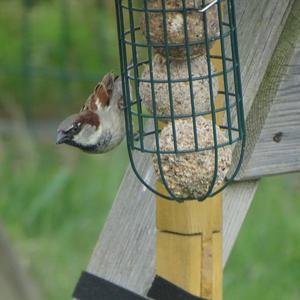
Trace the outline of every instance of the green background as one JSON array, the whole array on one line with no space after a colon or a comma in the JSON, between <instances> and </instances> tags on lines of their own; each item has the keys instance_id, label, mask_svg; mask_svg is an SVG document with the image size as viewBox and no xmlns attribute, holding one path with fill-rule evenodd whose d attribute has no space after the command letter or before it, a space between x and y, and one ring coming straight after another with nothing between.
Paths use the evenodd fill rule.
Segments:
<instances>
[{"instance_id":1,"label":"green background","mask_svg":"<svg viewBox=\"0 0 300 300\"><path fill-rule=\"evenodd\" d=\"M78 111L88 93L103 74L110 70L118 71L118 53L113 1L79 0L61 1L55 0L33 1L1 0L0 5L0 195L0 219L13 242L21 261L46 300L69 299L79 275L87 263L118 188L128 162L126 150L124 144L110 153L97 156L89 156L69 147L54 145L56 125L67 113ZM254 201L225 270L225 300L239 299L292 300L300 299L300 175L295 174L262 179Z\"/></svg>"}]
</instances>

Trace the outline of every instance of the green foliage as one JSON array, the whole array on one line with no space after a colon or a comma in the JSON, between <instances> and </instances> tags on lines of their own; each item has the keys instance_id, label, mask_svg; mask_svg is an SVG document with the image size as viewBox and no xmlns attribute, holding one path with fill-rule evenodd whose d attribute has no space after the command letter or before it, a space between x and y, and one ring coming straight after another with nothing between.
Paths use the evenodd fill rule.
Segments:
<instances>
[{"instance_id":1,"label":"green foliage","mask_svg":"<svg viewBox=\"0 0 300 300\"><path fill-rule=\"evenodd\" d=\"M84 269L117 190L128 162L124 145L109 154L99 155L91 155L83 154L75 149L46 144L34 141L35 136L26 135L26 140L21 141L17 135L14 139L3 136L5 147L0 147L0 163L2 167L0 174L0 202L1 220L5 225L16 242L16 247L22 258L26 260L29 270L34 276L35 281L45 294L45 299L68 299L82 269ZM30 140L30 144L26 143Z\"/></svg>"},{"instance_id":2,"label":"green foliage","mask_svg":"<svg viewBox=\"0 0 300 300\"><path fill-rule=\"evenodd\" d=\"M93 0L82 1L76 0L69 0L35 1L34 5L27 6L23 5L24 1L10 0L3 0L0 5L0 88L2 92L0 96L0 103L13 102L20 104L29 117L41 118L63 116L71 110L79 110L84 99L88 96L86 92L91 90L99 79L109 70L118 71L119 62L117 44L117 38L114 12L105 1L100 4Z\"/></svg>"},{"instance_id":3,"label":"green foliage","mask_svg":"<svg viewBox=\"0 0 300 300\"><path fill-rule=\"evenodd\" d=\"M300 271L300 241L299 237L300 225L300 220L299 216L300 208L300 175L287 175L282 176L266 178L262 180L254 201L230 258L225 271L225 299L236 300L258 299L273 300L295 300L300 299L300 289L299 285Z\"/></svg>"}]
</instances>

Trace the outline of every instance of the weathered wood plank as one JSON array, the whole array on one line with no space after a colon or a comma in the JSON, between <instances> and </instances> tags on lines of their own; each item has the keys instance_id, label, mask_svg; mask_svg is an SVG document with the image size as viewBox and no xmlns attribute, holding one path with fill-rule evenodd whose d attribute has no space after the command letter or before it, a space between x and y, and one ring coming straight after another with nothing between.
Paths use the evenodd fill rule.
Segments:
<instances>
[{"instance_id":1,"label":"weathered wood plank","mask_svg":"<svg viewBox=\"0 0 300 300\"><path fill-rule=\"evenodd\" d=\"M132 186L132 182L135 176L129 166L120 189L116 200L112 208L93 253L87 269L91 273L106 279L142 295L146 295L154 277L155 255L155 241L156 237L155 220L155 196L135 180ZM224 214L223 229L224 241L223 244L223 262L226 263L235 240L246 215L256 190L257 184L254 180L253 182L234 183L224 191L223 214ZM145 173L151 166L151 161L141 161ZM132 195L140 195L140 197L136 197Z\"/></svg>"},{"instance_id":2,"label":"weathered wood plank","mask_svg":"<svg viewBox=\"0 0 300 300\"><path fill-rule=\"evenodd\" d=\"M239 183L235 183L226 188L224 192L223 211L223 237L224 235L223 244L223 261L225 266L235 241L246 216L249 208L253 199L258 185L258 181L249 181L247 182Z\"/></svg>"},{"instance_id":3,"label":"weathered wood plank","mask_svg":"<svg viewBox=\"0 0 300 300\"><path fill-rule=\"evenodd\" d=\"M247 151L243 170L240 174L240 179L246 179L270 175L296 171L300 171L300 66L300 1L295 1L292 10L264 78L257 96L254 102L247 119L248 136L247 145Z\"/></svg>"},{"instance_id":4,"label":"weathered wood plank","mask_svg":"<svg viewBox=\"0 0 300 300\"><path fill-rule=\"evenodd\" d=\"M249 1L245 0L236 0L236 9L238 32L239 47L241 67L241 74L243 86L245 105L244 104L246 116L251 107L260 86L273 53L276 47L287 18L289 15L294 0L253 0Z\"/></svg>"},{"instance_id":5,"label":"weathered wood plank","mask_svg":"<svg viewBox=\"0 0 300 300\"><path fill-rule=\"evenodd\" d=\"M87 270L96 275L105 278L144 296L151 284L154 274L155 225L154 196L139 183L130 169L128 169L107 221L92 256ZM293 1L269 0L238 0L237 5L237 16L240 47L240 53L246 112L248 112L256 95L273 52L278 40ZM225 263L254 195L256 188L256 182L234 183L224 191L224 258L223 262ZM150 159L144 159L137 153L137 164L142 167L144 175L154 180Z\"/></svg>"},{"instance_id":6,"label":"weathered wood plank","mask_svg":"<svg viewBox=\"0 0 300 300\"><path fill-rule=\"evenodd\" d=\"M19 259L11 245L10 241L4 230L2 225L0 222L0 298L8 300L36 300L41 299L40 293L23 268L19 261Z\"/></svg>"},{"instance_id":7,"label":"weathered wood plank","mask_svg":"<svg viewBox=\"0 0 300 300\"><path fill-rule=\"evenodd\" d=\"M155 263L154 259L155 245L155 196L149 191L137 180L135 175L130 167L128 167L116 198L90 261L88 266L87 271L125 287L139 294L145 295L151 284L154 277L154 267ZM151 159L146 160L139 154L136 155L138 169L142 169L142 175L155 179L152 173Z\"/></svg>"}]
</instances>

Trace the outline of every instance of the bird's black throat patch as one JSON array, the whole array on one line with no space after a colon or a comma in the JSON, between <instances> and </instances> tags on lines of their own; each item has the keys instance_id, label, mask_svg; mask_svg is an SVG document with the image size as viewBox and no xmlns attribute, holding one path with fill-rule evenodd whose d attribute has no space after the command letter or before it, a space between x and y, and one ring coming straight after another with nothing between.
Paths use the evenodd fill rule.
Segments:
<instances>
[{"instance_id":1,"label":"bird's black throat patch","mask_svg":"<svg viewBox=\"0 0 300 300\"><path fill-rule=\"evenodd\" d=\"M68 140L64 143L75 147L76 147L80 149L85 152L90 153L103 153L108 151L108 147L112 139L112 135L110 132L106 132L101 135L101 137L97 143L98 144L90 145L84 145L76 142L72 139L73 140Z\"/></svg>"}]
</instances>

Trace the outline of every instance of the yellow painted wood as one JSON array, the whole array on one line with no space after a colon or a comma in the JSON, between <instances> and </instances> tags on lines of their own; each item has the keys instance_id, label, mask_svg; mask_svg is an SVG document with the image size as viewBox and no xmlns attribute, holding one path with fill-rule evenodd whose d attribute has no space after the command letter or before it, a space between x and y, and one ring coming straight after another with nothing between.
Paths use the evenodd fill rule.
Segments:
<instances>
[{"instance_id":1,"label":"yellow painted wood","mask_svg":"<svg viewBox=\"0 0 300 300\"><path fill-rule=\"evenodd\" d=\"M213 255L213 280L212 293L213 291L212 299L215 300L222 300L223 296L223 257L222 253L223 245L222 239L223 241L223 236L221 232L219 232L213 234L213 251L212 249Z\"/></svg>"},{"instance_id":2,"label":"yellow painted wood","mask_svg":"<svg viewBox=\"0 0 300 300\"><path fill-rule=\"evenodd\" d=\"M206 200L207 201L200 202L195 200L191 201L186 201L182 203L179 203L175 201L167 201L159 197L156 200L156 225L158 230L178 233L183 234L197 234L197 233L221 231L222 225L222 196L220 194ZM157 185L159 190L162 191L164 187L158 181Z\"/></svg>"},{"instance_id":3,"label":"yellow painted wood","mask_svg":"<svg viewBox=\"0 0 300 300\"><path fill-rule=\"evenodd\" d=\"M219 232L208 236L198 235L188 236L165 232L159 232L157 236L156 274L162 277L194 295L214 300L222 300L223 288L222 253L222 234Z\"/></svg>"},{"instance_id":4,"label":"yellow painted wood","mask_svg":"<svg viewBox=\"0 0 300 300\"><path fill-rule=\"evenodd\" d=\"M187 236L163 232L157 232L156 263L156 273L160 276L194 295L200 295L201 291L201 263L202 239L201 235Z\"/></svg>"},{"instance_id":5,"label":"yellow painted wood","mask_svg":"<svg viewBox=\"0 0 300 300\"><path fill-rule=\"evenodd\" d=\"M213 253L213 235L211 232L207 232L203 234L202 243L202 260L201 273L202 277L201 288L202 286L201 292L201 296L207 299L212 299L213 283L213 269L214 265L213 260L214 260Z\"/></svg>"},{"instance_id":6,"label":"yellow painted wood","mask_svg":"<svg viewBox=\"0 0 300 300\"><path fill-rule=\"evenodd\" d=\"M219 194L203 202L191 201L180 203L165 200L157 198L157 211L156 215L159 232L157 233L156 256L156 270L157 274L189 292L195 295L209 299L216 300L222 300L223 273L222 267L222 196L223 195Z\"/></svg>"}]
</instances>

